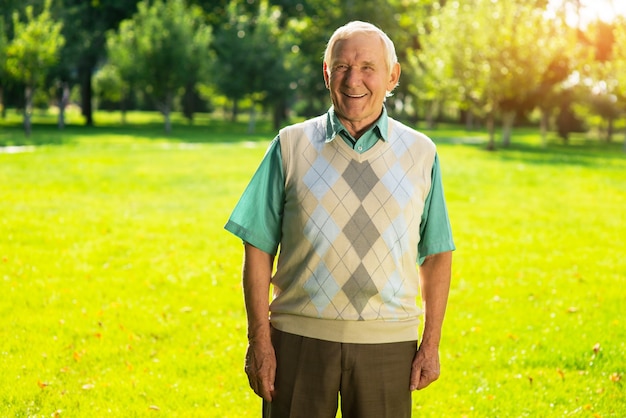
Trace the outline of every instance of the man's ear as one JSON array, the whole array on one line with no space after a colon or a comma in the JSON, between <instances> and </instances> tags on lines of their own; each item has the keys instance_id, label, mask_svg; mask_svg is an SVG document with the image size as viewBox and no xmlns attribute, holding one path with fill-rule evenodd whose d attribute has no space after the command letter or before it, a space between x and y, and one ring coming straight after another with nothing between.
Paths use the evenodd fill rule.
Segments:
<instances>
[{"instance_id":1,"label":"man's ear","mask_svg":"<svg viewBox=\"0 0 626 418\"><path fill-rule=\"evenodd\" d=\"M388 92L392 92L396 87L398 84L401 72L401 68L399 63L395 63L392 68L391 71L388 84L387 89Z\"/></svg>"},{"instance_id":2,"label":"man's ear","mask_svg":"<svg viewBox=\"0 0 626 418\"><path fill-rule=\"evenodd\" d=\"M328 67L326 62L324 62L323 65L323 73L325 84L327 89L330 89L329 80Z\"/></svg>"}]
</instances>

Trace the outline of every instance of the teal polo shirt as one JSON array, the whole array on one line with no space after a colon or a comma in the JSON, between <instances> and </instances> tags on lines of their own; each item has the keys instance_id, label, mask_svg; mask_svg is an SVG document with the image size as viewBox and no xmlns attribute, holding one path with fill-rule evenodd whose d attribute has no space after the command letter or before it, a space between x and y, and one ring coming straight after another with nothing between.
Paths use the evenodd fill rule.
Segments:
<instances>
[{"instance_id":1,"label":"teal polo shirt","mask_svg":"<svg viewBox=\"0 0 626 418\"><path fill-rule=\"evenodd\" d=\"M269 146L263 159L228 220L225 229L252 245L267 253L276 255L281 239L283 206L285 197L285 188L280 141L280 137L276 136ZM418 245L419 263L421 264L427 255L455 250L449 219L444 197L438 156L435 155L431 176L432 185L426 199L420 226L420 241ZM364 153L380 140L387 141L388 117L385 107L376 123L357 140L351 136L336 116L332 106L327 113L328 122L326 136L326 143L340 137L358 153Z\"/></svg>"}]
</instances>

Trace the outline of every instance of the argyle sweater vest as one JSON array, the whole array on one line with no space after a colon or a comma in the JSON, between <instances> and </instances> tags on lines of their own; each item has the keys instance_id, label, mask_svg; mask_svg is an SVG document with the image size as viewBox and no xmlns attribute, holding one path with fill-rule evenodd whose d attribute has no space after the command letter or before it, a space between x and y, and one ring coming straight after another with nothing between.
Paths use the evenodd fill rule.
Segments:
<instances>
[{"instance_id":1,"label":"argyle sweater vest","mask_svg":"<svg viewBox=\"0 0 626 418\"><path fill-rule=\"evenodd\" d=\"M388 141L379 141L369 150L362 154L357 153L339 137L329 142L325 141L327 119L326 115L280 130L280 142L285 178L285 199L280 250L276 272L273 278L274 298L270 307L272 325L282 331L318 339L348 343L383 343L416 340L421 310L417 305L419 282L417 267L417 250L420 237L420 223L425 201L431 186L431 174L436 150L432 141L422 134L390 118L389 123Z\"/></svg>"}]
</instances>

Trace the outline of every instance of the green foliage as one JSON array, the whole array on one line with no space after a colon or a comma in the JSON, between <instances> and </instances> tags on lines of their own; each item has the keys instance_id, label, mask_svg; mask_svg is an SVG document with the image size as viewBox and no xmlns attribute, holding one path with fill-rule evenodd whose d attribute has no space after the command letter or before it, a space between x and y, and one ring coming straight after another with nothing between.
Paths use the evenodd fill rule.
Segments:
<instances>
[{"instance_id":1,"label":"green foliage","mask_svg":"<svg viewBox=\"0 0 626 418\"><path fill-rule=\"evenodd\" d=\"M8 43L7 37L5 31L5 26L4 21L0 18L0 82L3 82L4 74L6 70L6 51Z\"/></svg>"},{"instance_id":2,"label":"green foliage","mask_svg":"<svg viewBox=\"0 0 626 418\"><path fill-rule=\"evenodd\" d=\"M109 64L102 67L94 77L94 85L97 95L103 99L115 102L119 102L123 99L124 93L124 87L126 84L122 78L120 72L115 66Z\"/></svg>"},{"instance_id":3,"label":"green foliage","mask_svg":"<svg viewBox=\"0 0 626 418\"><path fill-rule=\"evenodd\" d=\"M235 103L246 97L250 97L256 102L279 106L294 95L302 65L299 59L300 48L298 44L300 33L307 27L292 20L281 22L284 18L280 9L264 0L260 3L257 14L252 16L242 13L243 7L233 0L229 5L227 19L219 30L214 44L219 60L218 79L216 84L219 91Z\"/></svg>"},{"instance_id":4,"label":"green foliage","mask_svg":"<svg viewBox=\"0 0 626 418\"><path fill-rule=\"evenodd\" d=\"M47 146L0 152L0 294L0 416L151 416L236 418L260 415L260 402L249 389L243 370L246 323L240 284L242 252L241 242L222 228L275 132L265 123L254 136L246 134L246 124L229 124L202 116L192 128L175 114L176 131L164 138L157 113L132 113L134 125L119 127L117 114L98 113L100 129L70 126L60 133L49 118L50 126L41 125L29 140ZM415 417L621 417L626 409L624 390L626 335L623 316L626 234L625 159L618 146L599 146L574 136L569 147L558 145L554 137L543 150L536 130L519 130L512 148L494 153L483 152L486 132L469 132L453 125L427 132L438 143L445 188L457 249L454 256L452 289L441 348L442 377L429 388L413 395ZM0 144L17 143L23 139L17 122L0 130Z\"/></svg>"},{"instance_id":5,"label":"green foliage","mask_svg":"<svg viewBox=\"0 0 626 418\"><path fill-rule=\"evenodd\" d=\"M508 140L513 121L528 121L527 116L538 108L543 132L549 131L550 122L571 113L570 100L575 101L576 118L586 119L586 126L622 126L625 112L624 17L618 14L613 22L593 21L586 26L573 27L568 14L576 9L577 0L564 0L560 8L545 0L478 0L456 1L428 0L375 0L371 1L337 0L265 0L261 1L223 0L144 0L138 9L138 0L27 0L0 0L0 14L6 22L0 33L0 77L4 101L11 107L24 107L14 92L22 92L21 80L30 76L30 71L22 71L9 56L2 60L2 38L12 45L25 23L15 26L11 16L41 13L61 28L64 44L57 42L61 60L42 60L35 66L39 85L47 84L43 91L50 92L57 83L80 84L81 96L79 102L87 125L91 125L92 75L98 73L99 93L106 80L109 98L131 106L135 97L146 98L145 103L167 114L182 100L189 117L192 110L190 104L198 91L211 89L221 96L213 102L231 101L235 116L242 101L257 103L251 110L273 111L275 127L281 126L287 113L311 116L323 112L330 104L321 73L321 55L332 30L352 19L368 20L382 28L394 40L403 69L400 84L389 104L415 120L424 117L432 124L444 114L446 120L468 115L480 123L492 126L492 142L496 123L503 122L503 144ZM55 45L57 26L50 26L38 48ZM24 48L15 46L12 55ZM51 105L57 100L47 98Z\"/></svg>"},{"instance_id":6,"label":"green foliage","mask_svg":"<svg viewBox=\"0 0 626 418\"><path fill-rule=\"evenodd\" d=\"M179 89L203 81L210 74L211 54L209 49L212 39L211 29L204 21L201 10L197 6L187 7L184 0L173 0L165 2L158 0L151 3L146 1L138 3L138 11L132 19L121 22L119 33L110 33L107 44L111 64L117 68L123 79L142 88L155 100L160 111L164 114L166 121L166 131L169 131L169 115L172 110L174 97Z\"/></svg>"},{"instance_id":7,"label":"green foliage","mask_svg":"<svg viewBox=\"0 0 626 418\"><path fill-rule=\"evenodd\" d=\"M58 60L59 52L66 41L61 34L63 24L52 19L49 9L51 0L47 0L45 10L37 16L33 16L33 6L26 7L26 22L22 22L17 11L13 15L14 37L11 41L6 51L7 57L6 66L11 77L33 88L42 82L45 75L45 71Z\"/></svg>"},{"instance_id":8,"label":"green foliage","mask_svg":"<svg viewBox=\"0 0 626 418\"><path fill-rule=\"evenodd\" d=\"M35 18L32 5L26 7L26 22L22 22L18 12L13 13L13 23L14 37L11 41L6 51L6 70L11 78L25 84L25 103L24 122L25 132L28 136L31 130L30 115L32 111L35 89L43 83L46 74L58 59L60 51L66 41L61 33L63 24L52 19L50 12L51 0L46 0L44 10Z\"/></svg>"}]
</instances>

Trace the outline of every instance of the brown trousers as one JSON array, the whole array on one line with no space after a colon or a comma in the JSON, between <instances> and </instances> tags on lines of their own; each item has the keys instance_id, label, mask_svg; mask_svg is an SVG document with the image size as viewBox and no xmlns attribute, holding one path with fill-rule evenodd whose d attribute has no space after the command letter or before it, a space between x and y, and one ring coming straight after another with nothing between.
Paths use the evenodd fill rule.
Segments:
<instances>
[{"instance_id":1,"label":"brown trousers","mask_svg":"<svg viewBox=\"0 0 626 418\"><path fill-rule=\"evenodd\" d=\"M411 366L417 347L417 341L382 344L349 344L332 342L302 337L272 329L272 339L277 359L277 367L275 383L275 397L271 403L263 402L263 418L335 418L340 398L342 418L411 418L411 393L409 389Z\"/></svg>"}]
</instances>

